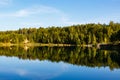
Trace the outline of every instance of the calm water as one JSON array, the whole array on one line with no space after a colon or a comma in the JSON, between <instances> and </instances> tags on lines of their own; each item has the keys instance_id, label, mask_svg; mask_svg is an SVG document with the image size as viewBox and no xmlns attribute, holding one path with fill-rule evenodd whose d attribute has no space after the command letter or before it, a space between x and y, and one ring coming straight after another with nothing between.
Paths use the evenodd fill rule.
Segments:
<instances>
[{"instance_id":1,"label":"calm water","mask_svg":"<svg viewBox=\"0 0 120 80\"><path fill-rule=\"evenodd\" d=\"M71 47L42 47L28 48L14 47L10 47L4 48L6 47L0 47L0 80L120 80L120 54L119 50L98 50L94 48L89 48Z\"/></svg>"}]
</instances>

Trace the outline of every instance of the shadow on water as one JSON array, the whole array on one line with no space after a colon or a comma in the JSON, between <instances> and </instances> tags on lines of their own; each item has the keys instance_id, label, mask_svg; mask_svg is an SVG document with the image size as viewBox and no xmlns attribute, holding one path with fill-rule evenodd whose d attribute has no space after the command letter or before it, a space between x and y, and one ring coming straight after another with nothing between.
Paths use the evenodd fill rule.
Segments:
<instances>
[{"instance_id":1,"label":"shadow on water","mask_svg":"<svg viewBox=\"0 0 120 80\"><path fill-rule=\"evenodd\" d=\"M27 59L31 60L35 60L37 59L41 61L42 60L48 60L52 62L58 62L63 61L63 62L71 64L80 66L97 67L109 67L111 70L115 69L120 68L120 50L118 49L108 50L102 49L102 50L94 48L78 47L31 47L27 48L17 47L0 47L0 56L14 57L18 57L19 59L23 59L23 60Z\"/></svg>"}]
</instances>

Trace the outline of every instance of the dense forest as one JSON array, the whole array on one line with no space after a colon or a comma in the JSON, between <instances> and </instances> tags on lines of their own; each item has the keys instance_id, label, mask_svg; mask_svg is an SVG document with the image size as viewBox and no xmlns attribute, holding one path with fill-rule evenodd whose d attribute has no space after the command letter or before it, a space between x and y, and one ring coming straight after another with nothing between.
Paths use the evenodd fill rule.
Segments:
<instances>
[{"instance_id":1,"label":"dense forest","mask_svg":"<svg viewBox=\"0 0 120 80\"><path fill-rule=\"evenodd\" d=\"M80 66L97 67L109 67L111 70L114 69L120 68L120 52L119 48L118 50L111 50L113 51L106 50L102 50L94 48L78 47L32 47L31 49L31 47L27 50L21 47L0 47L0 56L15 57L19 57L17 58L22 59L27 60L25 59L34 60L48 60L54 62L58 62L63 61L63 62L71 64Z\"/></svg>"},{"instance_id":2,"label":"dense forest","mask_svg":"<svg viewBox=\"0 0 120 80\"><path fill-rule=\"evenodd\" d=\"M41 27L37 28L25 28L13 31L0 31L0 43L11 43L13 44L18 43L16 44L20 43L24 43L23 42L26 38L29 42L38 43L43 43L48 44L46 43L59 44L73 44L77 45L86 44L91 44L104 43L115 42L119 42L120 38L120 23L115 23L112 21L108 24L99 24L101 23L95 24L93 23L89 24L73 25L72 26L58 27L54 26L45 28Z\"/></svg>"}]
</instances>

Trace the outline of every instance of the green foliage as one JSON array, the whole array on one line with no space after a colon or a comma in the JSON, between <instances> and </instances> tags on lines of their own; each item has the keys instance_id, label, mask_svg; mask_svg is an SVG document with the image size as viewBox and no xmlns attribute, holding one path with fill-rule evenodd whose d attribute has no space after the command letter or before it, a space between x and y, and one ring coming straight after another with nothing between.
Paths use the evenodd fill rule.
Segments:
<instances>
[{"instance_id":1,"label":"green foliage","mask_svg":"<svg viewBox=\"0 0 120 80\"><path fill-rule=\"evenodd\" d=\"M115 41L119 41L120 39L120 35L119 37L120 31L119 32L120 28L120 24L118 23L114 23L112 20L108 25L104 24L89 24L79 25L75 25L64 27L56 27L52 26L54 27L43 28L41 27L37 29L35 28L25 28L14 31L3 31L5 32L1 31L0 34L0 42L3 43L20 43L24 41L26 39L27 39L31 42L40 43L47 43L64 44L74 44L78 45L85 44L92 44L103 43L107 43L111 41L111 42Z\"/></svg>"},{"instance_id":2,"label":"green foliage","mask_svg":"<svg viewBox=\"0 0 120 80\"><path fill-rule=\"evenodd\" d=\"M120 30L117 32L113 33L111 37L110 38L112 42L116 42L115 41L119 42L120 40Z\"/></svg>"}]
</instances>

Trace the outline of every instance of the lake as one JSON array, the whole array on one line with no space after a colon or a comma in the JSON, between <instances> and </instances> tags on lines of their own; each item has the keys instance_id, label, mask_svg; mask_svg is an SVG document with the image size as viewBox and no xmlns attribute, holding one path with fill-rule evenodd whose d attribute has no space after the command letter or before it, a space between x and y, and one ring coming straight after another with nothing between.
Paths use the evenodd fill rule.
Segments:
<instances>
[{"instance_id":1,"label":"lake","mask_svg":"<svg viewBox=\"0 0 120 80\"><path fill-rule=\"evenodd\" d=\"M109 50L102 49L102 50L94 48L78 47L23 47L0 47L0 80L120 80L120 53L119 49L115 49Z\"/></svg>"}]
</instances>

